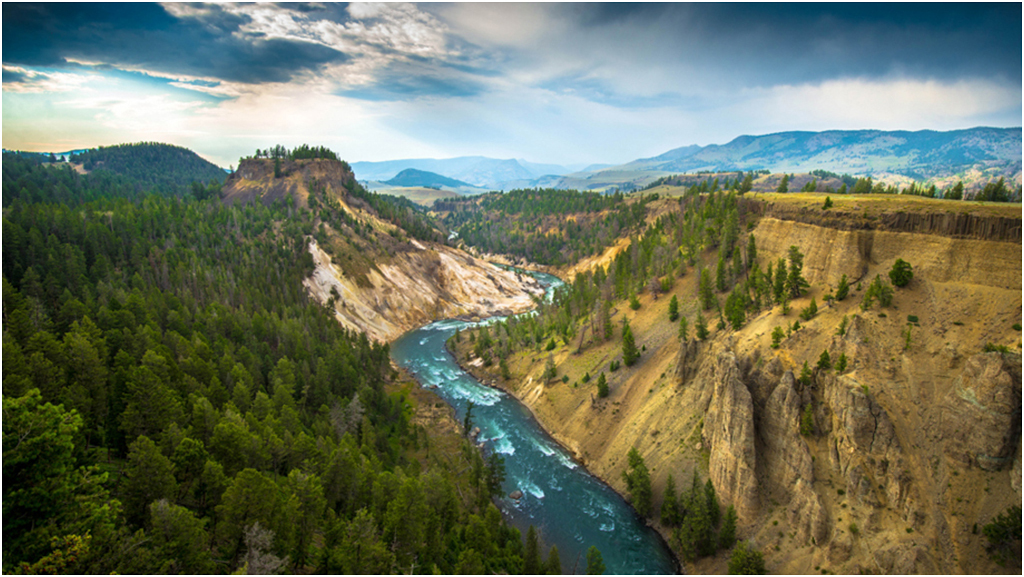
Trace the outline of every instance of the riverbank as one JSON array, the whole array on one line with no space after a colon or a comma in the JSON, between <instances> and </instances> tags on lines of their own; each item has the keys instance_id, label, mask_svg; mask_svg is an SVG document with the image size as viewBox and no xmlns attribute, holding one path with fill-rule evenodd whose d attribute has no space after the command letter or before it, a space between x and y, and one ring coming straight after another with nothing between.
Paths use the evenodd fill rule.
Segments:
<instances>
[{"instance_id":1,"label":"riverbank","mask_svg":"<svg viewBox=\"0 0 1024 577\"><path fill-rule=\"evenodd\" d=\"M518 400L543 430L595 479L629 503L628 496L617 490L612 481L590 468L590 463L587 454L579 449L579 443L556 432L551 423L545 421L543 415L539 414L520 391L512 387L495 372L497 365L493 365L494 369L484 367L481 359L470 360L472 354L468 344L464 345L467 350L452 347L452 338L446 342L446 348L461 369L475 378L481 384L503 392ZM686 574L686 566L676 550L669 545L673 536L671 529L654 519L646 519L630 507L636 519L652 529L658 534L666 548L670 552L678 574ZM591 403L595 401L592 396Z\"/></svg>"}]
</instances>

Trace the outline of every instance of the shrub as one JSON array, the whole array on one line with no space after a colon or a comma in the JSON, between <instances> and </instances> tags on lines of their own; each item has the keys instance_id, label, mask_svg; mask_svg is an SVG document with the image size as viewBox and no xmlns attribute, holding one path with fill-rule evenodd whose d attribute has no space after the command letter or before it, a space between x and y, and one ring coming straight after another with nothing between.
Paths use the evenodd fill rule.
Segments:
<instances>
[{"instance_id":1,"label":"shrub","mask_svg":"<svg viewBox=\"0 0 1024 577\"><path fill-rule=\"evenodd\" d=\"M989 342L983 347L983 352L997 352L1005 354L1009 352L1009 348L1004 345L997 345L993 343Z\"/></svg>"},{"instance_id":2,"label":"shrub","mask_svg":"<svg viewBox=\"0 0 1024 577\"><path fill-rule=\"evenodd\" d=\"M569 379L568 375L563 375L562 379L560 380L564 383L568 383Z\"/></svg>"},{"instance_id":3,"label":"shrub","mask_svg":"<svg viewBox=\"0 0 1024 577\"><path fill-rule=\"evenodd\" d=\"M1005 566L1006 562L1012 559L1019 565L1021 559L1019 555L1022 532L1022 507L1015 505L1008 508L988 524L983 527L983 532L989 542L987 549L992 559L1001 566Z\"/></svg>"},{"instance_id":4,"label":"shrub","mask_svg":"<svg viewBox=\"0 0 1024 577\"><path fill-rule=\"evenodd\" d=\"M766 574L766 569L762 554L751 546L746 540L737 544L733 550L728 563L728 568L729 574L736 575L749 575Z\"/></svg>"},{"instance_id":5,"label":"shrub","mask_svg":"<svg viewBox=\"0 0 1024 577\"><path fill-rule=\"evenodd\" d=\"M856 523L849 523L851 524L848 526L849 532L855 536L859 534L859 528Z\"/></svg>"},{"instance_id":6,"label":"shrub","mask_svg":"<svg viewBox=\"0 0 1024 577\"><path fill-rule=\"evenodd\" d=\"M555 349L556 347L556 343L553 337L548 343L545 348L545 351L551 351Z\"/></svg>"},{"instance_id":7,"label":"shrub","mask_svg":"<svg viewBox=\"0 0 1024 577\"><path fill-rule=\"evenodd\" d=\"M907 321L911 323L917 323L919 322L919 318L915 315L908 315L907 317Z\"/></svg>"}]
</instances>

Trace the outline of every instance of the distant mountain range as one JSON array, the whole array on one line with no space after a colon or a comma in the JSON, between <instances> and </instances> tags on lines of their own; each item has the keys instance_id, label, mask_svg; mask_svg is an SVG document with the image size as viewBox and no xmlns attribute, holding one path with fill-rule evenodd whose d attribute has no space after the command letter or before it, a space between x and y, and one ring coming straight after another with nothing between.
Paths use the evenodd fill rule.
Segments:
<instances>
[{"instance_id":1,"label":"distant mountain range","mask_svg":"<svg viewBox=\"0 0 1024 577\"><path fill-rule=\"evenodd\" d=\"M542 180L556 181L557 177L569 174L581 167L567 167L559 165L534 163L519 159L497 159L480 156L469 156L447 159L409 159L375 162L362 161L350 163L359 181L374 181L387 182L406 169L412 169L429 172L460 181L470 186L488 189L508 189L523 186L535 186L534 182Z\"/></svg>"},{"instance_id":2,"label":"distant mountain range","mask_svg":"<svg viewBox=\"0 0 1024 577\"><path fill-rule=\"evenodd\" d=\"M446 177L442 175L432 172L410 168L402 171L393 178L383 182L387 184L398 187L413 187L442 188L446 187L455 189L463 187L472 187L472 185L462 181Z\"/></svg>"},{"instance_id":3,"label":"distant mountain range","mask_svg":"<svg viewBox=\"0 0 1024 577\"><path fill-rule=\"evenodd\" d=\"M591 165L577 173L558 165L536 164L514 159L501 160L478 156L447 159L415 159L380 162L356 162L351 165L359 179L387 181L408 167L428 171L482 188L509 190L515 188L544 187L598 190L638 188L662 176L690 172L748 171L766 169L773 172L806 172L819 169L860 176L911 178L920 181L958 176L970 180L1004 177L1020 184L1022 159L1021 128L978 128L949 131L888 131L872 130L805 132L785 132L756 136L741 136L724 145L684 146L651 158L640 159L621 165Z\"/></svg>"}]
</instances>

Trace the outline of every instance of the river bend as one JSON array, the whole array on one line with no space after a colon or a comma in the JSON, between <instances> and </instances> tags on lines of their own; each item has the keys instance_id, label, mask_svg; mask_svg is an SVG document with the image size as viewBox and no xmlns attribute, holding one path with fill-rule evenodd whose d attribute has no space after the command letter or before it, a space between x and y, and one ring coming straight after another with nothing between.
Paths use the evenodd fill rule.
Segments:
<instances>
[{"instance_id":1,"label":"river bend","mask_svg":"<svg viewBox=\"0 0 1024 577\"><path fill-rule=\"evenodd\" d=\"M586 569L586 550L592 545L600 549L608 574L667 574L676 572L674 560L659 535L640 520L632 509L618 494L583 468L539 426L528 409L512 396L484 385L461 369L444 344L456 331L479 324L456 320L441 320L407 333L391 344L391 354L396 363L410 371L420 384L432 389L455 409L461 422L469 401L474 402L473 423L481 430L478 439L489 450L499 451L505 459L506 477L503 487L504 495L497 504L511 524L525 534L531 524L538 530L545 555L551 545L557 545L565 573L584 573ZM555 276L532 273L551 289L561 283ZM509 498L508 493L521 490L524 496L518 501Z\"/></svg>"}]
</instances>

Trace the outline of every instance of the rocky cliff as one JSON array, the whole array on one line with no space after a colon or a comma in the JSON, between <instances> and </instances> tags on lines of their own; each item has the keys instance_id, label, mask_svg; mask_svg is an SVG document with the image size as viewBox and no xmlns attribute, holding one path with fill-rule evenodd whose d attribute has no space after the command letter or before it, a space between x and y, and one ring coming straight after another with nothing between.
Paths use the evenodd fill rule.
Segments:
<instances>
[{"instance_id":1,"label":"rocky cliff","mask_svg":"<svg viewBox=\"0 0 1024 577\"><path fill-rule=\"evenodd\" d=\"M687 480L694 469L713 481L723 505L734 504L740 516L741 534L764 553L770 572L794 573L831 572L931 573L1004 572L987 558L979 528L1012 503L1020 504L1021 358L1020 354L1021 256L1019 240L1006 239L998 226L973 225L971 236L941 229L925 233L891 229L830 226L829 221L801 222L765 214L753 228L762 269L796 245L804 254L804 276L812 283L808 294L790 303L794 312L803 309L813 296L822 308L772 350L770 333L797 320L795 312L783 316L778 307L752 316L740 331L715 331L709 340L678 342L675 326L664 319L664 304L644 294L637 312L620 307L612 321L627 317L644 352L637 366L608 373L608 363L621 355L619 342L589 342L578 355L576 342L551 351L553 361L570 382L606 371L611 393L602 400L590 388L542 379L546 356L521 355L510 362L515 378L505 382L492 373L481 376L519 396L535 413L543 425L600 476L625 494L621 475L629 448L637 447L651 471L657 511L668 475ZM898 256L914 264L914 280L896 293L890 309L859 309L865 281L886 273ZM794 378L806 361L812 369L822 351L849 359L845 371L815 369L807 383ZM844 273L852 282L852 296L830 308L822 304ZM686 275L670 291L686 304L696 295L696 275ZM724 572L726 563L719 557L688 568L700 572ZM982 352L987 342L1009 346L1010 353ZM693 318L692 304L681 312Z\"/></svg>"},{"instance_id":2,"label":"rocky cliff","mask_svg":"<svg viewBox=\"0 0 1024 577\"><path fill-rule=\"evenodd\" d=\"M273 159L245 159L225 183L222 196L226 203L288 203L296 210L313 208L317 212L316 235L305 236L315 269L303 284L319 302L332 308L338 321L348 328L366 333L372 340L391 341L411 329L436 319L450 317L481 317L524 312L534 307L533 297L544 293L542 287L531 277L506 271L457 249L439 243L410 239L398 225L381 217L363 196L351 193L358 185L347 163L324 159L282 160L276 177Z\"/></svg>"},{"instance_id":3,"label":"rocky cliff","mask_svg":"<svg viewBox=\"0 0 1024 577\"><path fill-rule=\"evenodd\" d=\"M368 272L361 283L333 263L331 257L310 238L310 250L317 268L304 284L319 301L332 306L340 323L349 328L367 333L370 338L382 341L391 341L411 329L437 319L453 317L485 317L526 312L535 306L533 297L543 294L543 288L530 276L509 272L456 249L441 245L412 242L413 250L399 253Z\"/></svg>"}]
</instances>

